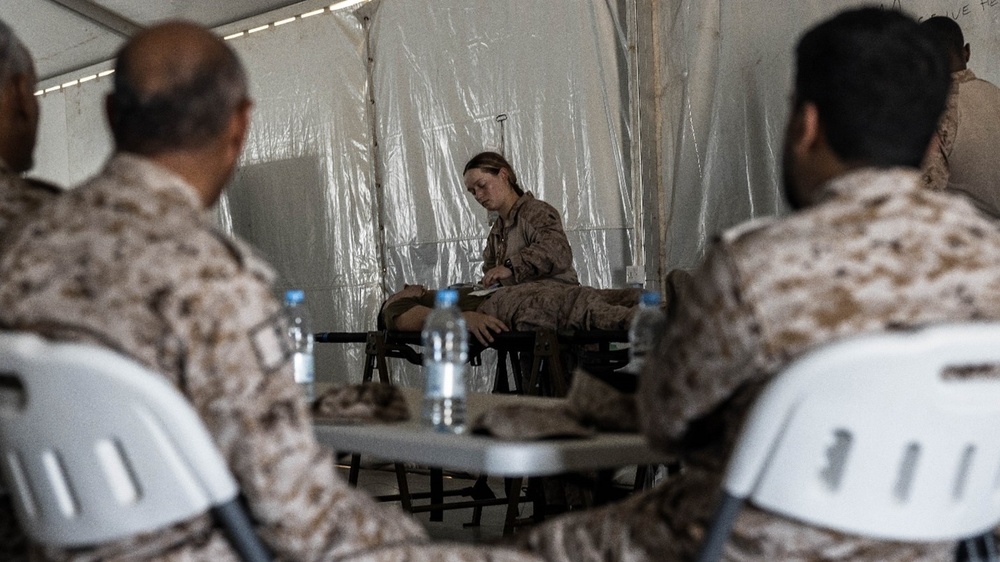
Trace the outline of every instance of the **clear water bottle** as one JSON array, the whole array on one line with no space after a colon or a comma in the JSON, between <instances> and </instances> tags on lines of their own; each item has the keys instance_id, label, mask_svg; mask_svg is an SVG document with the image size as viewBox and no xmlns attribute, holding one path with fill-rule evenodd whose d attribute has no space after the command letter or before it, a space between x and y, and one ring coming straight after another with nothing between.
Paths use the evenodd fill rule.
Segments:
<instances>
[{"instance_id":1,"label":"clear water bottle","mask_svg":"<svg viewBox=\"0 0 1000 562\"><path fill-rule=\"evenodd\" d=\"M655 348L665 328L666 321L665 316L660 307L661 298L659 293L650 291L642 292L639 308L633 318L629 331L629 362L625 370L636 375L641 373L647 357Z\"/></svg>"},{"instance_id":2,"label":"clear water bottle","mask_svg":"<svg viewBox=\"0 0 1000 562\"><path fill-rule=\"evenodd\" d=\"M304 304L304 292L300 290L288 290L285 294L285 310L287 321L288 336L293 357L294 380L301 388L306 399L310 402L315 399L314 376L314 354L313 349L314 343L310 316Z\"/></svg>"},{"instance_id":3,"label":"clear water bottle","mask_svg":"<svg viewBox=\"0 0 1000 562\"><path fill-rule=\"evenodd\" d=\"M462 433L465 428L465 398L466 394L464 373L468 350L468 334L465 321L456 305L458 294L454 289L437 290L434 308L426 318L422 332L422 341L424 349L423 370L426 384L422 408L422 419L424 423L441 432Z\"/></svg>"}]
</instances>

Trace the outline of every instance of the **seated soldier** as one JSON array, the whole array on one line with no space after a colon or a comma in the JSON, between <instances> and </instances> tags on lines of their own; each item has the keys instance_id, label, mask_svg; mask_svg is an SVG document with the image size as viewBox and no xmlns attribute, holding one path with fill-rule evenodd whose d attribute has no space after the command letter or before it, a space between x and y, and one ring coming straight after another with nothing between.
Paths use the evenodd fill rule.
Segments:
<instances>
[{"instance_id":1,"label":"seated soldier","mask_svg":"<svg viewBox=\"0 0 1000 562\"><path fill-rule=\"evenodd\" d=\"M816 26L801 39L796 50L796 71L784 152L784 190L795 212L781 219L738 227L723 234L694 276L696 281L678 307L640 381L639 418L651 447L682 456L686 470L650 491L610 507L557 519L532 528L516 539L521 546L553 561L606 560L692 560L700 546L717 500L727 460L749 408L768 381L794 359L817 346L850 335L950 321L1000 319L1000 234L995 223L962 197L923 190L919 168L945 106L949 85L948 60L913 19L894 11L870 8L845 12ZM941 543L894 543L814 527L747 505L737 516L723 560L954 560L954 545Z\"/></svg>"}]
</instances>

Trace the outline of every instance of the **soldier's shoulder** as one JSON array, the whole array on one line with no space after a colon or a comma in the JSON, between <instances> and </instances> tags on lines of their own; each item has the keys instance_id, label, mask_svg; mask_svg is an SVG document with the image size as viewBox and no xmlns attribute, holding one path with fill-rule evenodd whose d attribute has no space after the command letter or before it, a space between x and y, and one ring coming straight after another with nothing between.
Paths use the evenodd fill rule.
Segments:
<instances>
[{"instance_id":1,"label":"soldier's shoulder","mask_svg":"<svg viewBox=\"0 0 1000 562\"><path fill-rule=\"evenodd\" d=\"M275 276L271 267L261 254L248 243L237 237L225 233L213 227L205 227L206 234L224 251L226 256L234 262L240 272L262 278L268 282L272 282Z\"/></svg>"},{"instance_id":2,"label":"soldier's shoulder","mask_svg":"<svg viewBox=\"0 0 1000 562\"><path fill-rule=\"evenodd\" d=\"M734 245L751 237L766 234L769 228L776 223L775 217L761 217L752 219L732 227L724 231L719 237L723 244L728 245Z\"/></svg>"}]
</instances>

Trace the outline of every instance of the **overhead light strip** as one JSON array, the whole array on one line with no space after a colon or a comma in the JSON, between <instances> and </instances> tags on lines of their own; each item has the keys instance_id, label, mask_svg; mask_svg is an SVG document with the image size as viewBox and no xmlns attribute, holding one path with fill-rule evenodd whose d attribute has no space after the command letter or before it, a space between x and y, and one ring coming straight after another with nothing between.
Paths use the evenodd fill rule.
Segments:
<instances>
[{"instance_id":1,"label":"overhead light strip","mask_svg":"<svg viewBox=\"0 0 1000 562\"><path fill-rule=\"evenodd\" d=\"M290 17L271 23L233 33L224 37L223 40L228 41L236 39L290 23L325 13L332 13L364 3L370 0L343 0L326 7L306 12L297 16ZM106 70L99 73L86 76L58 85L36 91L34 96L41 96L68 88L74 87L112 74L115 70Z\"/></svg>"}]
</instances>

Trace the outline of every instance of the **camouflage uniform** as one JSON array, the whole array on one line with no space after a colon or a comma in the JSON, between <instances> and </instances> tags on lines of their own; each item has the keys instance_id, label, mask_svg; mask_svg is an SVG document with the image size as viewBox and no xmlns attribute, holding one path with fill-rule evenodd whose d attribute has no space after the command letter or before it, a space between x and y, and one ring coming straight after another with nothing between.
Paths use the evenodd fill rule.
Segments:
<instances>
[{"instance_id":1,"label":"camouflage uniform","mask_svg":"<svg viewBox=\"0 0 1000 562\"><path fill-rule=\"evenodd\" d=\"M509 220L498 218L493 224L488 235L484 255L483 273L510 260L513 277L503 281L504 286L542 279L554 279L564 283L579 284L578 277L573 265L572 250L567 239L558 211L549 204L534 198L532 193L528 192L521 196L511 209Z\"/></svg>"},{"instance_id":2,"label":"camouflage uniform","mask_svg":"<svg viewBox=\"0 0 1000 562\"><path fill-rule=\"evenodd\" d=\"M44 202L60 192L57 188L36 181L23 179L9 170L5 163L0 158L0 231L4 230L14 221L34 211ZM27 559L27 546L24 535L14 516L13 507L5 493L0 493L0 560L14 562ZM0 238L0 248L4 244Z\"/></svg>"},{"instance_id":3,"label":"camouflage uniform","mask_svg":"<svg viewBox=\"0 0 1000 562\"><path fill-rule=\"evenodd\" d=\"M641 380L640 418L653 447L685 455L686 471L653 490L611 507L543 524L519 538L520 544L552 560L683 560L694 556L717 499L724 467L744 416L768 378L808 349L848 335L950 320L1000 319L1000 229L963 199L922 189L917 171L867 169L846 174L827 184L824 201L812 208L767 224L752 224L726 233L700 267ZM898 545L808 527L749 507L738 516L725 556L726 560L953 560L953 544Z\"/></svg>"},{"instance_id":4,"label":"camouflage uniform","mask_svg":"<svg viewBox=\"0 0 1000 562\"><path fill-rule=\"evenodd\" d=\"M194 190L178 177L139 157L120 153L109 161L102 174L42 207L36 217L8 240L8 249L0 258L0 320L9 328L33 331L55 339L93 342L116 350L163 374L188 397L206 424L240 484L262 537L279 558L297 560L327 559L383 544L426 540L422 526L396 509L379 505L335 475L333 456L316 443L305 401L295 383L280 342L279 305L273 295L271 269L245 246L212 227ZM204 515L161 533L74 551L44 549L49 559L235 560L222 535Z\"/></svg>"},{"instance_id":5,"label":"camouflage uniform","mask_svg":"<svg viewBox=\"0 0 1000 562\"><path fill-rule=\"evenodd\" d=\"M25 179L10 171L4 162L0 159L0 230L2 230L13 221L32 212L48 200L61 192L55 187L35 180Z\"/></svg>"},{"instance_id":6,"label":"camouflage uniform","mask_svg":"<svg viewBox=\"0 0 1000 562\"><path fill-rule=\"evenodd\" d=\"M945 110L939 125L935 144L924 165L924 183L932 189L953 191L968 196L978 208L996 218L1000 218L1000 167L995 165L995 148L1000 140L1000 89L988 82L977 78L971 70L966 69L952 73L952 87Z\"/></svg>"},{"instance_id":7,"label":"camouflage uniform","mask_svg":"<svg viewBox=\"0 0 1000 562\"><path fill-rule=\"evenodd\" d=\"M458 305L462 311L476 311L496 317L513 330L528 331L541 329L564 330L620 330L628 327L641 293L639 289L601 289L549 280L544 280L503 287L486 297L475 297L468 294L471 289L460 291ZM421 296L397 299L386 305L382 312L387 327L395 330L395 319L414 306L434 307L435 291L425 291Z\"/></svg>"}]
</instances>

